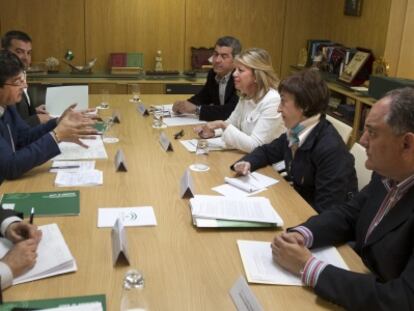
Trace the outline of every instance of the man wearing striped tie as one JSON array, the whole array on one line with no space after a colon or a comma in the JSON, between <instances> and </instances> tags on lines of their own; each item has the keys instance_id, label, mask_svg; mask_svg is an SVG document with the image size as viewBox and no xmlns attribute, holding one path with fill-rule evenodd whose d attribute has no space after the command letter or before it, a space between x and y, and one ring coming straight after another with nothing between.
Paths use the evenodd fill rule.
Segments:
<instances>
[{"instance_id":1,"label":"man wearing striped tie","mask_svg":"<svg viewBox=\"0 0 414 311\"><path fill-rule=\"evenodd\" d=\"M366 120L364 132L359 142L366 148L367 156L366 167L374 172L371 182L349 202L338 208L327 210L319 215L312 217L304 223L276 236L272 244L273 261L295 274L300 275L304 285L312 287L317 295L344 307L348 310L414 310L414 88L404 88L391 91L373 106ZM369 274L356 273L335 267L313 257L309 249L340 244L355 240L355 250L369 269Z\"/></svg>"}]
</instances>

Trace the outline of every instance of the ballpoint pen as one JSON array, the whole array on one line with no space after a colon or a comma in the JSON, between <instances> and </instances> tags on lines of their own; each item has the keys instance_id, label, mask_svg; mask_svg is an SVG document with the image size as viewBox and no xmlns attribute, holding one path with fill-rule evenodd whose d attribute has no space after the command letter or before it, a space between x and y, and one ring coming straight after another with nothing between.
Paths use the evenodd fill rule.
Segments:
<instances>
[{"instance_id":1,"label":"ballpoint pen","mask_svg":"<svg viewBox=\"0 0 414 311\"><path fill-rule=\"evenodd\" d=\"M70 165L68 166L53 166L49 169L69 169L80 168L80 166L78 165Z\"/></svg>"},{"instance_id":2,"label":"ballpoint pen","mask_svg":"<svg viewBox=\"0 0 414 311\"><path fill-rule=\"evenodd\" d=\"M31 209L29 221L30 224L33 224L34 214L35 211L33 206Z\"/></svg>"}]
</instances>

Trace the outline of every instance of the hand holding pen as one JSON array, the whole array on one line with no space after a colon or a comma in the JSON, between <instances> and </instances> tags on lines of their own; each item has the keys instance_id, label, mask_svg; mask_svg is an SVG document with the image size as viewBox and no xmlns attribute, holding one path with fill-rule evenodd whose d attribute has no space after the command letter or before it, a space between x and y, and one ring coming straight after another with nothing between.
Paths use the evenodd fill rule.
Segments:
<instances>
[{"instance_id":1,"label":"hand holding pen","mask_svg":"<svg viewBox=\"0 0 414 311\"><path fill-rule=\"evenodd\" d=\"M33 226L34 209L32 208L29 224L21 221L12 223L7 227L5 237L14 243L16 243L28 239L34 239L37 243L41 240L42 232L36 228L38 227L34 225Z\"/></svg>"}]
</instances>

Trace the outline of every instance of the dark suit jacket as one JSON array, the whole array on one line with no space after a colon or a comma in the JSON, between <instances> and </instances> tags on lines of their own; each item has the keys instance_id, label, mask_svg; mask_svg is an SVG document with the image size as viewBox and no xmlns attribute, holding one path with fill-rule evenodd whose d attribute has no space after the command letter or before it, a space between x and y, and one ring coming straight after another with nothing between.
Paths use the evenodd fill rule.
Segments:
<instances>
[{"instance_id":1,"label":"dark suit jacket","mask_svg":"<svg viewBox=\"0 0 414 311\"><path fill-rule=\"evenodd\" d=\"M370 183L347 204L340 208L327 211L311 218L303 225L307 227L313 232L314 238L313 248L337 244L355 240L356 242L355 249L362 259L365 265L371 270L372 274L361 274L347 271L328 265L321 273L314 291L320 296L351 310L414 310L414 187L412 187L390 211L373 231L365 244L364 241L369 225L376 214L387 193L379 175L374 175Z\"/></svg>"},{"instance_id":2,"label":"dark suit jacket","mask_svg":"<svg viewBox=\"0 0 414 311\"><path fill-rule=\"evenodd\" d=\"M356 173L354 167L354 158L349 152L343 141L331 123L324 118L321 118L320 122L315 126L306 139L302 146L297 149L295 156L293 160L291 150L288 145L288 141L286 133L281 136L270 143L257 147L254 151L239 160L250 162L252 171L265 166L284 160L288 176L287 179L292 182L295 189L316 211L321 212L339 204L346 202L353 194L357 192L357 182Z\"/></svg>"},{"instance_id":3,"label":"dark suit jacket","mask_svg":"<svg viewBox=\"0 0 414 311\"><path fill-rule=\"evenodd\" d=\"M6 210L2 208L0 208L0 227L4 220L10 217L15 216L22 218L24 216L20 213L18 213L14 211L10 210Z\"/></svg>"},{"instance_id":4,"label":"dark suit jacket","mask_svg":"<svg viewBox=\"0 0 414 311\"><path fill-rule=\"evenodd\" d=\"M16 108L21 117L24 121L26 121L29 126L33 127L40 124L40 121L37 115L33 102L32 101L30 106L28 100L26 93L23 93L22 98L20 102L16 104Z\"/></svg>"},{"instance_id":5,"label":"dark suit jacket","mask_svg":"<svg viewBox=\"0 0 414 311\"><path fill-rule=\"evenodd\" d=\"M54 139L48 132L52 131L56 126L56 119L53 119L44 124L31 128L21 119L14 106L8 106L1 118L0 116L0 183L5 179L12 179L17 178L32 168L45 162L60 153L59 148ZM14 143L16 152L13 152L12 143L12 139ZM12 135L11 139L8 126Z\"/></svg>"},{"instance_id":6,"label":"dark suit jacket","mask_svg":"<svg viewBox=\"0 0 414 311\"><path fill-rule=\"evenodd\" d=\"M198 94L195 95L190 98L189 101L196 105L201 106L199 118L201 120L207 121L222 120L226 120L234 110L238 102L239 98L236 90L234 86L234 79L231 74L227 83L225 93L225 101L224 105L220 105L219 94L219 86L215 79L216 73L211 69L208 74L206 83Z\"/></svg>"}]
</instances>

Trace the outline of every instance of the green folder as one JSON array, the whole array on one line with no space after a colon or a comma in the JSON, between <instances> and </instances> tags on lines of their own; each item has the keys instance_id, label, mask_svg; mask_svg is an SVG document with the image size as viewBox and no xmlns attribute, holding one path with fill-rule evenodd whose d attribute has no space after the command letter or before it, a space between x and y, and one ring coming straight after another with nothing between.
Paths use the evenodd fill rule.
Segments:
<instances>
[{"instance_id":1,"label":"green folder","mask_svg":"<svg viewBox=\"0 0 414 311\"><path fill-rule=\"evenodd\" d=\"M106 126L105 122L96 122L94 126L94 127L98 132L98 134L100 134L104 133Z\"/></svg>"},{"instance_id":2,"label":"green folder","mask_svg":"<svg viewBox=\"0 0 414 311\"><path fill-rule=\"evenodd\" d=\"M12 311L14 307L18 309L21 308L34 309L55 308L61 306L72 304L76 304L92 302L101 302L104 311L106 311L106 302L105 295L101 294L101 295L82 296L76 297L71 297L51 299L39 300L24 301L8 302L3 303L0 307L1 311Z\"/></svg>"},{"instance_id":3,"label":"green folder","mask_svg":"<svg viewBox=\"0 0 414 311\"><path fill-rule=\"evenodd\" d=\"M26 216L30 215L31 208L34 207L35 211L35 216L46 216L69 215L79 215L80 211L80 194L79 189L75 191L40 192L28 193L7 193L3 195L1 202L4 208L8 208L7 204L14 204L14 210L22 213Z\"/></svg>"}]
</instances>

